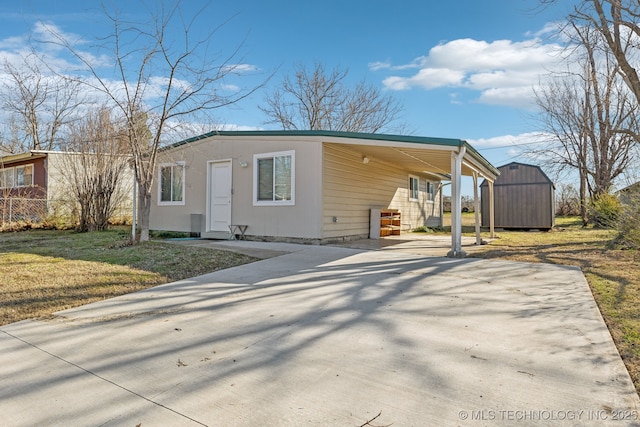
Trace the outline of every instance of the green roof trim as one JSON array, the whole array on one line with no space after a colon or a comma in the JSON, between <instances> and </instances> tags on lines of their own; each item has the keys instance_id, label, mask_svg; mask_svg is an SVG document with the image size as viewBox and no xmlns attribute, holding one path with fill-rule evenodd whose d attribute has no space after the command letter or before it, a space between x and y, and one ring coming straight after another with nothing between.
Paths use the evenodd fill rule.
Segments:
<instances>
[{"instance_id":1,"label":"green roof trim","mask_svg":"<svg viewBox=\"0 0 640 427\"><path fill-rule=\"evenodd\" d=\"M221 130L210 132L180 141L163 148L164 151L214 136L251 136L255 137L264 136L276 137L280 136L287 137L295 136L302 137L322 137L343 138L362 139L378 141L398 142L431 145L436 145L454 147L464 147L484 166L497 176L500 172L474 148L466 141L461 139L424 137L420 136L400 135L353 132L347 132L320 130L266 130L244 131L230 131Z\"/></svg>"},{"instance_id":2,"label":"green roof trim","mask_svg":"<svg viewBox=\"0 0 640 427\"><path fill-rule=\"evenodd\" d=\"M463 140L448 138L437 138L414 136L370 133L348 132L317 130L257 130L255 131L214 131L180 141L169 146L171 148L186 144L217 135L222 136L304 136L311 137L318 136L360 139L365 139L387 141L391 141L452 146L460 147L467 142Z\"/></svg>"}]
</instances>

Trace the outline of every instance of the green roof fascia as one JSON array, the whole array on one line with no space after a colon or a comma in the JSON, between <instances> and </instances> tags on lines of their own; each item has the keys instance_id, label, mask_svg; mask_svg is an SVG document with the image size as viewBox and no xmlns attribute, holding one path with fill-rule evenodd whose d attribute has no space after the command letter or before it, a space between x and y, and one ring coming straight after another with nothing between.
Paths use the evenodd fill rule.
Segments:
<instances>
[{"instance_id":1,"label":"green roof fascia","mask_svg":"<svg viewBox=\"0 0 640 427\"><path fill-rule=\"evenodd\" d=\"M470 144L466 141L463 141L466 148L468 152L472 152L474 157L486 168L497 177L500 175L500 171L485 158Z\"/></svg>"},{"instance_id":2,"label":"green roof fascia","mask_svg":"<svg viewBox=\"0 0 640 427\"><path fill-rule=\"evenodd\" d=\"M269 136L273 137L282 136L321 137L346 138L386 141L455 147L465 147L480 163L494 174L499 175L499 171L465 140L449 138L439 138L415 136L352 132L347 132L320 130L266 130L244 131L214 131L180 141L163 148L163 150L174 148L204 139L214 136Z\"/></svg>"},{"instance_id":3,"label":"green roof fascia","mask_svg":"<svg viewBox=\"0 0 640 427\"><path fill-rule=\"evenodd\" d=\"M213 136L306 136L311 137L318 136L360 139L365 139L387 141L391 141L437 145L442 145L460 147L465 144L465 141L459 139L445 138L435 138L401 135L380 134L372 133L344 132L337 131L315 130L261 130L257 131L214 131L180 141L166 147L166 149L173 148Z\"/></svg>"}]
</instances>

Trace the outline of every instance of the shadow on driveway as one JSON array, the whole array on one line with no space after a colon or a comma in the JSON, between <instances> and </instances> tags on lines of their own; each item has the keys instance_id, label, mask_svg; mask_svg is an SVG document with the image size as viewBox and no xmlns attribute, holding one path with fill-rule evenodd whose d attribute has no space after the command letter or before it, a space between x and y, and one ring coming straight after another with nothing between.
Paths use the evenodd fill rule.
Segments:
<instances>
[{"instance_id":1,"label":"shadow on driveway","mask_svg":"<svg viewBox=\"0 0 640 427\"><path fill-rule=\"evenodd\" d=\"M0 328L0 410L9 425L215 425L234 426L275 425L362 425L376 417L374 425L511 425L520 420L525 425L634 425L640 402L579 268L473 259L456 260L385 251L366 251L336 247L300 246L295 252L58 313L51 321L25 321ZM623 422L614 418L629 414Z\"/></svg>"}]
</instances>

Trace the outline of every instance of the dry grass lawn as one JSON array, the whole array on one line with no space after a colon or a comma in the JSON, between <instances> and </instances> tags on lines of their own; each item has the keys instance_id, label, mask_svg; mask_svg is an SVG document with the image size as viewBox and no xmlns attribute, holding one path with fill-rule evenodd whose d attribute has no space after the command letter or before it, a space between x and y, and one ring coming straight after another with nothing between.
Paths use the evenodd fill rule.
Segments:
<instances>
[{"instance_id":1,"label":"dry grass lawn","mask_svg":"<svg viewBox=\"0 0 640 427\"><path fill-rule=\"evenodd\" d=\"M129 229L117 229L105 232L79 233L67 231L35 230L0 234L0 325L27 319L48 316L57 311L120 295L150 287L254 261L254 258L230 252L190 247L154 241L134 246L128 244Z\"/></svg>"},{"instance_id":2,"label":"dry grass lawn","mask_svg":"<svg viewBox=\"0 0 640 427\"><path fill-rule=\"evenodd\" d=\"M622 358L640 394L640 255L637 251L613 249L609 244L614 236L614 231L589 228L583 229L577 218L558 218L556 228L549 232L532 231L528 232L506 231L497 232L498 238L471 255L472 257L495 258L518 261L548 263L579 266L584 273L596 301Z\"/></svg>"}]
</instances>

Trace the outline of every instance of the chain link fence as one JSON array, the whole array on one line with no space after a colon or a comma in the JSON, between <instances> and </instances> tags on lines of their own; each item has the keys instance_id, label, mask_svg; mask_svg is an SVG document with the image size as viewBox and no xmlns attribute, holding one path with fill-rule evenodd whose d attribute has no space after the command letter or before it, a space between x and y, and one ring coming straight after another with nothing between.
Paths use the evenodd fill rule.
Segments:
<instances>
[{"instance_id":1,"label":"chain link fence","mask_svg":"<svg viewBox=\"0 0 640 427\"><path fill-rule=\"evenodd\" d=\"M47 214L47 199L13 198L0 198L0 226L7 225L18 222L38 223L43 221Z\"/></svg>"},{"instance_id":2,"label":"chain link fence","mask_svg":"<svg viewBox=\"0 0 640 427\"><path fill-rule=\"evenodd\" d=\"M60 199L51 200L13 197L0 198L0 228L12 227L17 224L41 224L46 222L60 226L61 224L65 226L76 224L80 209L76 201ZM132 200L126 200L116 204L109 223L122 225L127 224L131 224L132 210Z\"/></svg>"}]
</instances>

